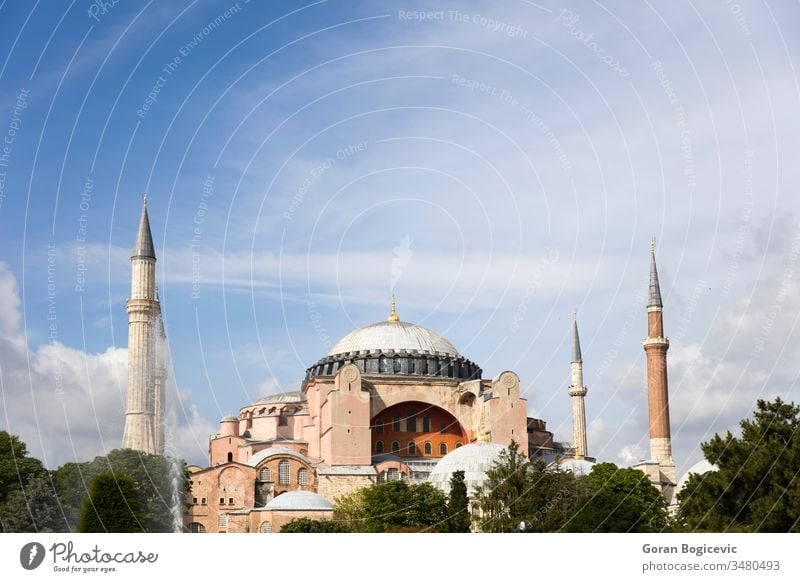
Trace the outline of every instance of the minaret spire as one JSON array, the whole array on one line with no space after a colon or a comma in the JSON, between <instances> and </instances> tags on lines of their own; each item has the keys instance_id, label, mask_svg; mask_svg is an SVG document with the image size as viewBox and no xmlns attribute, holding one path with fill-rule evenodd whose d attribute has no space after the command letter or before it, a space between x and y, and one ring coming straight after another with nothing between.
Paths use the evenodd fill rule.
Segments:
<instances>
[{"instance_id":1,"label":"minaret spire","mask_svg":"<svg viewBox=\"0 0 800 582\"><path fill-rule=\"evenodd\" d=\"M142 257L156 259L150 226L147 208L147 197L144 193L142 211L139 226L132 254L132 258Z\"/></svg>"},{"instance_id":2,"label":"minaret spire","mask_svg":"<svg viewBox=\"0 0 800 582\"><path fill-rule=\"evenodd\" d=\"M584 399L588 391L583 382L583 367L579 336L578 332L576 312L573 312L573 338L571 368L571 375L572 383L568 390L572 403L573 431L573 445L575 449L575 458L579 460L584 459L587 455L587 437Z\"/></svg>"},{"instance_id":3,"label":"minaret spire","mask_svg":"<svg viewBox=\"0 0 800 582\"><path fill-rule=\"evenodd\" d=\"M573 335L572 358L571 363L582 363L582 357L579 337L577 323L576 311L573 311Z\"/></svg>"},{"instance_id":4,"label":"minaret spire","mask_svg":"<svg viewBox=\"0 0 800 582\"><path fill-rule=\"evenodd\" d=\"M655 240L653 237L650 244L651 259L649 287L648 302L647 307L663 307L658 276L656 264L655 251Z\"/></svg>"}]
</instances>

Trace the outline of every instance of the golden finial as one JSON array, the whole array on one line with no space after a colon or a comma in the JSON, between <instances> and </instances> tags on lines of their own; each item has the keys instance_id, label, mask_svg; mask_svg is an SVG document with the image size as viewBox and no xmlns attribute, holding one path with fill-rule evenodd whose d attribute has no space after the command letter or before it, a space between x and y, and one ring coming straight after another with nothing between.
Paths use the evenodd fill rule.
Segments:
<instances>
[{"instance_id":1,"label":"golden finial","mask_svg":"<svg viewBox=\"0 0 800 582\"><path fill-rule=\"evenodd\" d=\"M396 302L395 295L393 292L392 296L391 307L391 312L387 319L388 322L399 322L399 317L396 311Z\"/></svg>"},{"instance_id":2,"label":"golden finial","mask_svg":"<svg viewBox=\"0 0 800 582\"><path fill-rule=\"evenodd\" d=\"M477 442L485 443L490 442L490 441L489 437L487 433L483 431L481 431L478 436Z\"/></svg>"},{"instance_id":3,"label":"golden finial","mask_svg":"<svg viewBox=\"0 0 800 582\"><path fill-rule=\"evenodd\" d=\"M655 252L655 238L651 238L650 244L650 248L651 254L654 254Z\"/></svg>"},{"instance_id":4,"label":"golden finial","mask_svg":"<svg viewBox=\"0 0 800 582\"><path fill-rule=\"evenodd\" d=\"M573 311L573 322L576 322L577 318L577 311L575 308Z\"/></svg>"},{"instance_id":5,"label":"golden finial","mask_svg":"<svg viewBox=\"0 0 800 582\"><path fill-rule=\"evenodd\" d=\"M144 192L142 193L143 197L143 205L146 206L147 204L147 196L146 192Z\"/></svg>"}]
</instances>

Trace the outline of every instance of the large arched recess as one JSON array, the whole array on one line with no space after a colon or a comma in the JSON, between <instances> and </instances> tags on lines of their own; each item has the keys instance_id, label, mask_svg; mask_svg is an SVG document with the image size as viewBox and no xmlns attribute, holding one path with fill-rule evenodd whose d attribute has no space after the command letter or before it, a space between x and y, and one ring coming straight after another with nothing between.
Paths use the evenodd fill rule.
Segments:
<instances>
[{"instance_id":1,"label":"large arched recess","mask_svg":"<svg viewBox=\"0 0 800 582\"><path fill-rule=\"evenodd\" d=\"M372 454L378 456L396 454L402 457L417 458L440 458L457 447L469 443L466 431L454 416L441 407L417 401L409 401L396 404L385 409L374 416L371 421L371 440Z\"/></svg>"}]
</instances>

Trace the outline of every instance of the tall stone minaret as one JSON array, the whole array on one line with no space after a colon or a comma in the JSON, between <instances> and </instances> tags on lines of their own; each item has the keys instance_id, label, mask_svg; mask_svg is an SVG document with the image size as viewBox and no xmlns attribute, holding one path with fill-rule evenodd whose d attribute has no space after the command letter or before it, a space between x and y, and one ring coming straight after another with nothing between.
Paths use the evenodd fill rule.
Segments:
<instances>
[{"instance_id":1,"label":"tall stone minaret","mask_svg":"<svg viewBox=\"0 0 800 582\"><path fill-rule=\"evenodd\" d=\"M157 323L160 317L160 306L156 295L155 274L156 259L147 210L147 201L145 195L139 228L131 258L132 268L131 295L126 305L129 320L128 349L128 379L125 426L123 436L122 447L153 454L163 451L163 428L157 428L156 410L162 408L163 394L163 381L161 394L157 394L156 381Z\"/></svg>"},{"instance_id":2,"label":"tall stone minaret","mask_svg":"<svg viewBox=\"0 0 800 582\"><path fill-rule=\"evenodd\" d=\"M581 351L576 316L573 312L573 341L571 365L571 385L568 390L572 403L573 435L573 442L575 450L575 458L582 461L587 455L587 440L585 407L584 398L588 391L583 382L582 356Z\"/></svg>"},{"instance_id":3,"label":"tall stone minaret","mask_svg":"<svg viewBox=\"0 0 800 582\"><path fill-rule=\"evenodd\" d=\"M643 342L647 360L647 374L650 444L651 460L657 462L660 468L662 485L674 484L676 479L676 470L672 456L668 390L667 359L667 351L669 347L669 340L664 336L663 319L663 308L655 256L655 243L654 238L651 242L651 259L649 289L647 309L648 317L648 336Z\"/></svg>"}]
</instances>

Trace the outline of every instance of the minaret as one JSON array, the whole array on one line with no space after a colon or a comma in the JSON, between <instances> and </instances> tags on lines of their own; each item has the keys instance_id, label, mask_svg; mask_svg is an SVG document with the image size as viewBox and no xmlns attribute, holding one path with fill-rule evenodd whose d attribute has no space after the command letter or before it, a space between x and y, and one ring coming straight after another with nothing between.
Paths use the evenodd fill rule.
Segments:
<instances>
[{"instance_id":1,"label":"minaret","mask_svg":"<svg viewBox=\"0 0 800 582\"><path fill-rule=\"evenodd\" d=\"M676 478L675 465L672 457L668 391L667 358L666 356L670 341L664 336L663 319L663 308L655 256L655 239L651 243L651 259L649 289L647 309L648 317L648 336L643 342L647 360L648 405L649 412L650 448L651 460L658 463L663 476L673 485Z\"/></svg>"},{"instance_id":2,"label":"minaret","mask_svg":"<svg viewBox=\"0 0 800 582\"><path fill-rule=\"evenodd\" d=\"M571 379L572 383L568 390L572 403L573 433L573 443L575 450L575 458L582 461L587 455L587 441L585 407L584 398L588 391L583 382L582 356L581 351L576 316L573 312L573 340L571 366Z\"/></svg>"},{"instance_id":3,"label":"minaret","mask_svg":"<svg viewBox=\"0 0 800 582\"><path fill-rule=\"evenodd\" d=\"M145 194L139 227L131 258L132 268L131 295L126 305L129 320L128 337L128 380L125 424L122 447L152 454L158 453L155 422L156 401L160 397L155 390L156 322L160 313L160 307L156 296L155 277L156 260L147 210L147 201Z\"/></svg>"}]
</instances>

